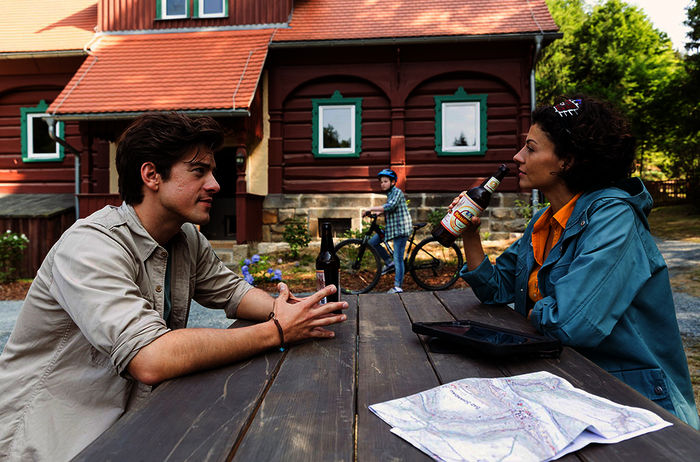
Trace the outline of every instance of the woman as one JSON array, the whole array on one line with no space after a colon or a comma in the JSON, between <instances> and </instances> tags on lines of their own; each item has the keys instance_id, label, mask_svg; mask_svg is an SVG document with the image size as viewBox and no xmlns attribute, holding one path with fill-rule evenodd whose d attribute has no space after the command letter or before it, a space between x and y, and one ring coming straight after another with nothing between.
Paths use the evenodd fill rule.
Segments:
<instances>
[{"instance_id":1,"label":"woman","mask_svg":"<svg viewBox=\"0 0 700 462\"><path fill-rule=\"evenodd\" d=\"M580 99L566 99L555 106L544 107L535 111L525 145L513 158L518 168L520 189L540 189L551 204L533 217L521 238L510 246L492 265L484 255L478 231L478 218L463 234L466 263L460 273L483 303L514 303L515 310L526 316L539 331L575 348L601 367L697 429L700 425L674 308L667 267L650 234L647 218L653 201L639 178L630 178L634 163L634 141L624 121L606 104L584 97Z\"/></svg>"}]
</instances>

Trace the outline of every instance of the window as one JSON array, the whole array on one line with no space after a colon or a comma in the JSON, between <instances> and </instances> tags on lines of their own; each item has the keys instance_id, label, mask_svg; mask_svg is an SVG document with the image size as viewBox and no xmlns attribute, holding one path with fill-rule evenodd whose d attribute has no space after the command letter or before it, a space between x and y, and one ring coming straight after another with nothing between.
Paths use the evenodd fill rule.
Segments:
<instances>
[{"instance_id":1,"label":"window","mask_svg":"<svg viewBox=\"0 0 700 462\"><path fill-rule=\"evenodd\" d=\"M436 152L440 155L482 155L486 153L487 130L486 103L487 95L483 94L477 95L468 95L460 86L454 95L442 96L435 96L435 128Z\"/></svg>"},{"instance_id":2,"label":"window","mask_svg":"<svg viewBox=\"0 0 700 462\"><path fill-rule=\"evenodd\" d=\"M228 0L194 0L194 16L200 18L209 18L226 17L228 14Z\"/></svg>"},{"instance_id":3,"label":"window","mask_svg":"<svg viewBox=\"0 0 700 462\"><path fill-rule=\"evenodd\" d=\"M20 108L21 120L22 158L24 162L49 161L61 161L64 156L64 147L53 141L48 134L48 125L44 118L48 116L46 112L48 105L43 99L36 107L26 108ZM62 122L56 122L56 134L59 138L64 136L64 127Z\"/></svg>"},{"instance_id":4,"label":"window","mask_svg":"<svg viewBox=\"0 0 700 462\"><path fill-rule=\"evenodd\" d=\"M312 99L312 125L313 129L312 138L312 149L315 157L358 157L361 150L361 106L362 98L345 98L336 90L330 99Z\"/></svg>"},{"instance_id":5,"label":"window","mask_svg":"<svg viewBox=\"0 0 700 462\"><path fill-rule=\"evenodd\" d=\"M188 8L189 4L189 0L157 0L157 19L174 19L187 18L189 14Z\"/></svg>"}]
</instances>

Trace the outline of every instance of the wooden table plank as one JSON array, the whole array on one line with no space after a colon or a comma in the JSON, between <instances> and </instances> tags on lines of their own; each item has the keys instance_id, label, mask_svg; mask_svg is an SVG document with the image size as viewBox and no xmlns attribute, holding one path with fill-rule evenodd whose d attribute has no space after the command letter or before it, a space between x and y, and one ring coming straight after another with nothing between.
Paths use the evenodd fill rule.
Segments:
<instances>
[{"instance_id":1,"label":"wooden table plank","mask_svg":"<svg viewBox=\"0 0 700 462\"><path fill-rule=\"evenodd\" d=\"M565 379L577 387L595 395L609 399L620 404L648 409L675 425L662 430L611 445L591 445L578 452L579 457L591 461L626 460L695 460L700 454L700 434L696 431L664 409L658 406L584 357L573 348L565 347L560 357L555 359L521 358L514 361L493 361L509 376L523 374L540 370L547 371ZM506 307L483 305L454 291L438 293L438 296L459 319L472 319L526 332L537 333L536 329L521 315Z\"/></svg>"},{"instance_id":2,"label":"wooden table plank","mask_svg":"<svg viewBox=\"0 0 700 462\"><path fill-rule=\"evenodd\" d=\"M367 294L359 296L359 342L357 406L358 419L357 442L357 461L394 461L429 460L426 455L402 439L390 432L390 427L368 409L369 405L413 394L439 385L438 379L426 358L426 354L416 336L411 330L409 319L398 295Z\"/></svg>"},{"instance_id":3,"label":"wooden table plank","mask_svg":"<svg viewBox=\"0 0 700 462\"><path fill-rule=\"evenodd\" d=\"M418 335L432 362L441 384L447 383L467 377L486 377L491 378L505 375L496 365L481 358L471 358L465 355L435 352L431 350L428 336ZM410 293L403 293L401 297L412 322L430 322L451 321L455 319L440 302L436 293L422 292L414 292Z\"/></svg>"},{"instance_id":4,"label":"wooden table plank","mask_svg":"<svg viewBox=\"0 0 700 462\"><path fill-rule=\"evenodd\" d=\"M179 461L225 461L239 436L249 421L250 415L257 406L269 381L274 378L282 353L274 351L233 365L178 378L164 383L157 387L144 407L126 414L75 458L76 461L134 461L138 460Z\"/></svg>"},{"instance_id":5,"label":"wooden table plank","mask_svg":"<svg viewBox=\"0 0 700 462\"><path fill-rule=\"evenodd\" d=\"M290 347L275 379L266 395L239 448L235 451L233 460L250 461L302 461L319 460L352 461L354 452L356 339L357 325L357 296L343 297L349 303L346 322L330 328L337 333L334 339L312 341Z\"/></svg>"}]
</instances>

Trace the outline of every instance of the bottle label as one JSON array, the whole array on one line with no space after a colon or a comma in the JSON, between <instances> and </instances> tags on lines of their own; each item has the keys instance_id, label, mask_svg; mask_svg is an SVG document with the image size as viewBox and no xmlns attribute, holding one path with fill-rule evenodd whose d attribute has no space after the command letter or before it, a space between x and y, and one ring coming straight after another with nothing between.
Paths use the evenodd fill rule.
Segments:
<instances>
[{"instance_id":1,"label":"bottle label","mask_svg":"<svg viewBox=\"0 0 700 462\"><path fill-rule=\"evenodd\" d=\"M493 193L499 185L500 181L494 177L491 177L487 183L484 186L485 189L490 192Z\"/></svg>"},{"instance_id":2,"label":"bottle label","mask_svg":"<svg viewBox=\"0 0 700 462\"><path fill-rule=\"evenodd\" d=\"M316 290L318 291L326 287L325 278L325 274L323 270L316 270ZM325 296L318 304L323 305L327 303L327 299Z\"/></svg>"},{"instance_id":3,"label":"bottle label","mask_svg":"<svg viewBox=\"0 0 700 462\"><path fill-rule=\"evenodd\" d=\"M451 211L442 219L441 223L444 228L454 235L457 236L461 235L464 230L474 216L478 216L482 213L484 209L475 203L472 199L467 196L464 196Z\"/></svg>"}]
</instances>

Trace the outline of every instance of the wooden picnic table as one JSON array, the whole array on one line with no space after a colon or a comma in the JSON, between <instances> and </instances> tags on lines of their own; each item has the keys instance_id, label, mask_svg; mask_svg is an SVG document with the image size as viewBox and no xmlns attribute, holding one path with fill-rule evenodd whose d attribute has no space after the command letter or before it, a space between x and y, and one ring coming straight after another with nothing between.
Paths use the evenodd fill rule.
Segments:
<instances>
[{"instance_id":1,"label":"wooden picnic table","mask_svg":"<svg viewBox=\"0 0 700 462\"><path fill-rule=\"evenodd\" d=\"M80 454L75 460L126 461L149 460L236 461L395 461L429 460L428 456L389 431L390 427L369 411L368 405L413 394L449 382L468 377L502 377L544 370L563 377L579 388L622 404L650 409L674 425L667 428L615 444L588 446L561 459L565 461L696 460L700 457L700 433L604 371L569 347L556 359L491 360L463 355L431 352L425 337L413 334L411 321L447 321L455 319L468 319L533 333L534 329L524 318L508 308L481 305L469 289L438 292L417 292L398 294L371 294L343 297L349 302L348 321L334 327L337 338L294 345L286 352L272 351L229 366L171 380L158 386L145 406L124 416Z\"/></svg>"}]
</instances>

